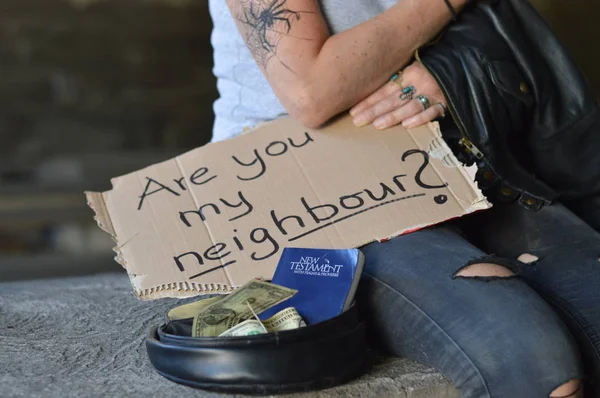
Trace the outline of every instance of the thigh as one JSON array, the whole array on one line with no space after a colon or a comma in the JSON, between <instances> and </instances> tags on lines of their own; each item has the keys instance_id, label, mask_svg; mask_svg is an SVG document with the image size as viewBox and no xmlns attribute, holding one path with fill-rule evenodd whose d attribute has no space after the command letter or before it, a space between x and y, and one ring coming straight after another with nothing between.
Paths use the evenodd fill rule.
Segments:
<instances>
[{"instance_id":1,"label":"thigh","mask_svg":"<svg viewBox=\"0 0 600 398\"><path fill-rule=\"evenodd\" d=\"M600 380L600 235L561 204L545 207L537 212L532 212L515 205L503 205L477 216L477 225L474 232L481 240L479 245L500 255L516 258L525 252L539 258L535 263L521 265L520 270L521 277L549 302L562 317L578 340L586 366L589 380ZM592 386L599 394L600 388Z\"/></svg>"},{"instance_id":2,"label":"thigh","mask_svg":"<svg viewBox=\"0 0 600 398\"><path fill-rule=\"evenodd\" d=\"M567 329L556 314L530 287L518 278L504 278L491 280L454 278L454 274L464 265L486 255L448 228L436 228L416 232L382 243L374 243L364 247L365 268L359 291L359 302L370 322L372 334L388 351L432 366L448 376L465 397L520 397L547 396L557 386L580 375L578 354Z\"/></svg>"}]
</instances>

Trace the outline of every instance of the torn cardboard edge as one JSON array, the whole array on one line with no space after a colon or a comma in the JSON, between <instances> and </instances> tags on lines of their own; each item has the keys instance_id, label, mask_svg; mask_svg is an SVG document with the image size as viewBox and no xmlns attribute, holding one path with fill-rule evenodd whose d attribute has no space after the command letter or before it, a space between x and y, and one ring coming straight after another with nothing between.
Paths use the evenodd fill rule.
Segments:
<instances>
[{"instance_id":1,"label":"torn cardboard edge","mask_svg":"<svg viewBox=\"0 0 600 398\"><path fill-rule=\"evenodd\" d=\"M158 286L150 288L140 289L136 282L138 275L127 272L135 295L140 299L147 300L172 297L169 292L174 290L183 294L178 297L182 298L195 296L201 294L228 293L236 289L232 284L202 284L191 282L168 282ZM107 208L104 197L105 192L98 192L86 191L85 193L87 204L94 212L94 219L101 230L105 231L117 245L112 249L115 253L114 260L119 264L127 271L127 264L120 250L127 242L120 244ZM243 135L251 133L269 122L260 122L253 126L245 127L239 135ZM111 184L113 190L115 184ZM172 161L168 160L161 163ZM208 143L204 146L211 144L212 143Z\"/></svg>"},{"instance_id":2,"label":"torn cardboard edge","mask_svg":"<svg viewBox=\"0 0 600 398\"><path fill-rule=\"evenodd\" d=\"M243 283L235 284L225 267L225 259L218 260L227 278L226 283L202 283L189 280L183 281L166 280L154 286L143 286L146 275L134 272L128 268L128 258L123 253L122 249L137 236L121 237L115 227L107 202L107 195L114 192L117 180L140 173L147 172L158 166L171 162L175 162L183 180L186 173L179 160L186 156L191 156L198 148L178 157L146 168L128 175L112 179L113 190L102 193L92 192L86 192L88 204L95 213L95 219L101 229L110 234L117 245L114 249L116 253L115 260L127 270L136 296L141 299L147 300L165 297L187 297L210 293L228 293ZM476 170L475 166L468 168L461 164L452 153L450 149L443 139L437 123L430 123L427 127L433 137L428 143L418 143L413 132L409 130L408 134L417 147L426 150L432 159L440 160L443 168L451 168L459 171L463 179L469 182L474 194L471 203L466 202L449 187L449 192L452 197L463 210L463 214L451 216L454 218L491 207L477 187L474 177ZM395 232L365 237L355 248L374 241L383 241L439 223L443 221L419 223L395 230ZM243 136L261 129L269 129L270 123L263 124L244 132ZM428 163L438 176L445 174L433 162ZM347 123L333 122L333 128L349 128ZM207 223L206 228L212 244L216 245ZM191 187L189 191L195 206L198 204ZM292 155L298 168L302 171L302 164ZM220 142L221 148L214 148L218 150L224 147L224 142ZM342 235L335 225L335 230L338 235ZM398 132L389 131L389 134L398 134ZM307 184L311 184L310 180L306 179ZM233 141L238 138L234 138L226 141ZM315 191L315 197L320 197ZM321 205L322 200L318 199ZM311 190L315 190L311 185Z\"/></svg>"},{"instance_id":3,"label":"torn cardboard edge","mask_svg":"<svg viewBox=\"0 0 600 398\"><path fill-rule=\"evenodd\" d=\"M190 295L182 295L181 298L194 296L199 294L226 293L233 291L233 287L227 285L213 284L199 284L192 282L169 282L152 288L138 289L136 282L137 275L127 272L129 277L135 294L138 298L152 300L150 299L173 297L167 293L173 290L180 292L188 292ZM114 260L127 270L127 264L121 253L121 249L127 242L120 244L105 204L103 193L86 191L85 193L88 205L95 213L94 219L102 230L108 233L117 245L112 249L116 254Z\"/></svg>"},{"instance_id":4,"label":"torn cardboard edge","mask_svg":"<svg viewBox=\"0 0 600 398\"><path fill-rule=\"evenodd\" d=\"M103 197L104 193L87 191L85 193L87 201L87 205L95 212L94 219L101 230L102 230L109 234L111 238L117 245L112 249L116 254L115 261L126 269L126 263L120 253L119 247L119 242Z\"/></svg>"}]
</instances>

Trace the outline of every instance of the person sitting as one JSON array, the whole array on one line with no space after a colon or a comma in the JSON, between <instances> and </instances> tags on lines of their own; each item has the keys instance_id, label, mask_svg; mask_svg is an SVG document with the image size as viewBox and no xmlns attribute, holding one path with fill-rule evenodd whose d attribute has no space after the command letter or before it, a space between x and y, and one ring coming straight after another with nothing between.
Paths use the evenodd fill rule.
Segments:
<instances>
[{"instance_id":1,"label":"person sitting","mask_svg":"<svg viewBox=\"0 0 600 398\"><path fill-rule=\"evenodd\" d=\"M489 211L467 217L466 222L443 224L379 243L364 245L365 266L358 299L368 320L374 340L390 353L430 365L449 377L464 397L583 397L583 377L600 369L600 310L594 294L600 287L600 235L559 202L535 212L514 204L500 205ZM349 110L357 127L372 125L381 130L397 125L410 128L447 117L449 109L445 92L420 61L412 59L415 51L433 40L466 5L466 0L208 0L213 21L214 72L220 96L214 105L215 115L213 142L234 137L247 127L288 114L310 128L318 128L337 115ZM593 395L595 386L585 387Z\"/></svg>"}]
</instances>

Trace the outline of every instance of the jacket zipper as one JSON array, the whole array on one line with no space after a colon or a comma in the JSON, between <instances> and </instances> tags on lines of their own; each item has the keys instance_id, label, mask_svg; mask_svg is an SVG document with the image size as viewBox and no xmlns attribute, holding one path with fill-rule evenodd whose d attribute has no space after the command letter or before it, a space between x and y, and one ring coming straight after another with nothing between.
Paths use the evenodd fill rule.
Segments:
<instances>
[{"instance_id":1,"label":"jacket zipper","mask_svg":"<svg viewBox=\"0 0 600 398\"><path fill-rule=\"evenodd\" d=\"M447 107L452 118L455 124L458 128L461 133L461 138L458 142L464 149L467 152L471 154L480 160L484 158L483 154L472 142L468 136L461 123L456 113L455 108L446 92ZM439 87L443 89L444 87L442 83L437 74L432 71L422 62L420 58L419 49L417 49L415 55L416 60L431 74L436 81Z\"/></svg>"}]
</instances>

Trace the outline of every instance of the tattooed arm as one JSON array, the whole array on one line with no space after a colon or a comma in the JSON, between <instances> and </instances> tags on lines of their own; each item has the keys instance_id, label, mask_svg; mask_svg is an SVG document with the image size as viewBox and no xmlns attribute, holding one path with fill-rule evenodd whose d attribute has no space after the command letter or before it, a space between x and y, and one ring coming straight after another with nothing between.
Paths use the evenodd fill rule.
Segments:
<instances>
[{"instance_id":1,"label":"tattooed arm","mask_svg":"<svg viewBox=\"0 0 600 398\"><path fill-rule=\"evenodd\" d=\"M230 10L247 45L280 101L289 113L309 127L318 127L332 117L354 105L377 89L395 72L409 61L417 49L433 37L450 21L451 15L443 0L401 0L394 6L372 19L339 34L331 35L319 6L319 0L227 0ZM463 7L467 0L450 0L457 10Z\"/></svg>"}]
</instances>

